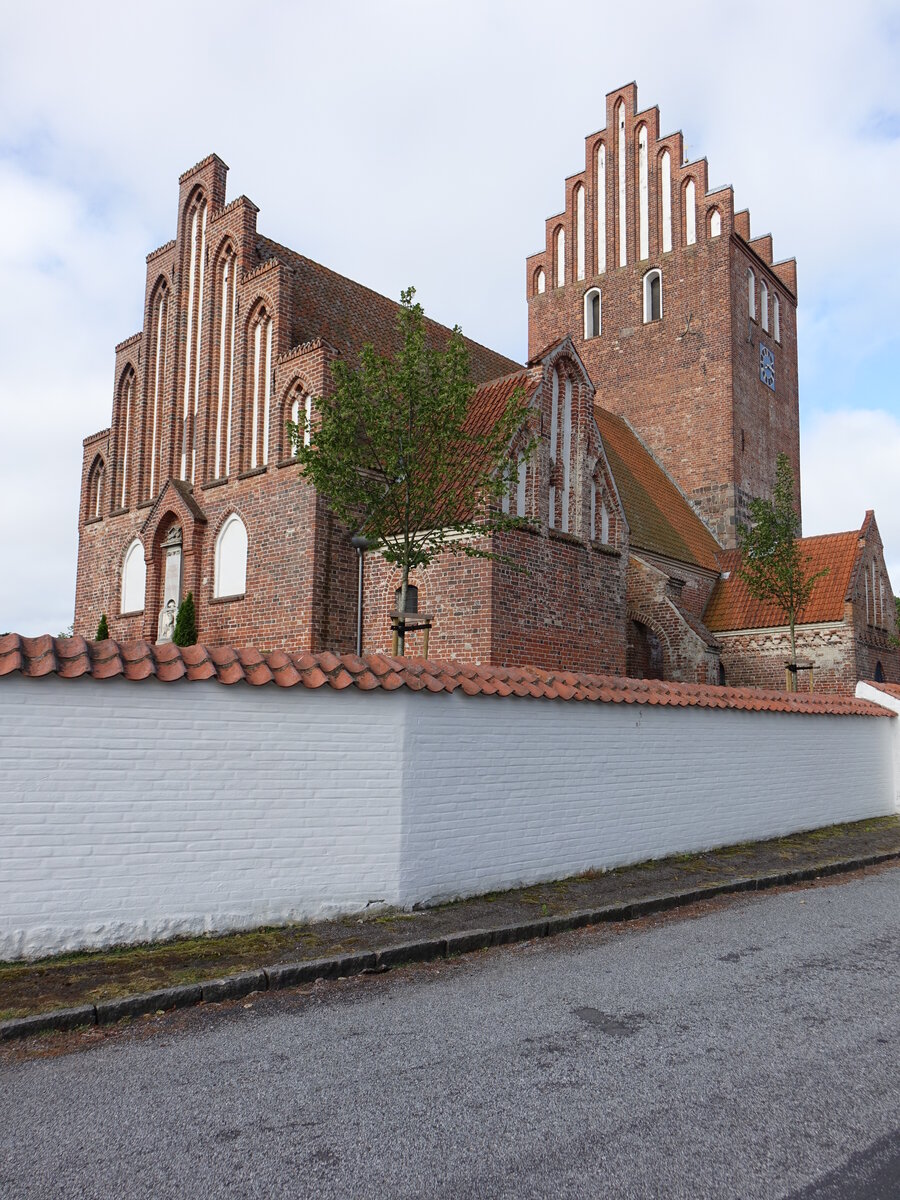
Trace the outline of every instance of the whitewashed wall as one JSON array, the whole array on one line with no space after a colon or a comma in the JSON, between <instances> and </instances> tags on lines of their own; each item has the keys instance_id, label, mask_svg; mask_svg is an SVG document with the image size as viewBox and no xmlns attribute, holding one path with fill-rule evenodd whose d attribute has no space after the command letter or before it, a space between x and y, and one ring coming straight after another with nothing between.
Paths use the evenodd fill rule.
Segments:
<instances>
[{"instance_id":1,"label":"whitewashed wall","mask_svg":"<svg viewBox=\"0 0 900 1200\"><path fill-rule=\"evenodd\" d=\"M373 904L407 904L470 893L895 811L894 720L420 693L238 686L209 683L6 677L0 680L0 959L356 911Z\"/></svg>"}]
</instances>

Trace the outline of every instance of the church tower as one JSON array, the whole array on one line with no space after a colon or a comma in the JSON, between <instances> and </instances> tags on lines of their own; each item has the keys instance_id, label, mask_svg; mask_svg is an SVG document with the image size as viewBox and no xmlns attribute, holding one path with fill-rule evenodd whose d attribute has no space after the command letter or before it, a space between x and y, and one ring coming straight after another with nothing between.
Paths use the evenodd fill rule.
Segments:
<instances>
[{"instance_id":1,"label":"church tower","mask_svg":"<svg viewBox=\"0 0 900 1200\"><path fill-rule=\"evenodd\" d=\"M735 212L731 186L709 190L706 159L687 161L681 132L660 136L658 108L638 111L635 83L606 95L606 127L586 138L585 168L565 181L565 210L546 221L544 250L527 259L530 359L569 333L595 385L599 404L627 420L685 493L725 547L735 546L737 524L745 520L750 499L771 494L778 453L785 452L793 464L799 513L800 486L795 259L774 262L771 235L751 238L749 212Z\"/></svg>"}]
</instances>

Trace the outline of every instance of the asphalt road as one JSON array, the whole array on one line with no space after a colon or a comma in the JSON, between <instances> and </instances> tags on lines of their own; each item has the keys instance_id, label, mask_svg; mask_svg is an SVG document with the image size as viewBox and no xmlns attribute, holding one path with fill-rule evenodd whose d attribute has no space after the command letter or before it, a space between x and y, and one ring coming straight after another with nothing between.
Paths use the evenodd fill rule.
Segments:
<instances>
[{"instance_id":1,"label":"asphalt road","mask_svg":"<svg viewBox=\"0 0 900 1200\"><path fill-rule=\"evenodd\" d=\"M284 1197L349 1198L548 1198L897 1200L900 1182L900 868L801 890L736 899L618 930L595 930L375 977L166 1016L60 1056L5 1059L0 1068L0 1196L54 1198Z\"/></svg>"}]
</instances>

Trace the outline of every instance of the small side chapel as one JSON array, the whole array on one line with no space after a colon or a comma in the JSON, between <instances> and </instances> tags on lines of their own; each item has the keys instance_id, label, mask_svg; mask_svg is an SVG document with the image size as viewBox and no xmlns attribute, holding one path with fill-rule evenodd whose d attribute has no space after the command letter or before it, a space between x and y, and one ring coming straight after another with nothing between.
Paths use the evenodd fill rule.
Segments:
<instances>
[{"instance_id":1,"label":"small side chapel","mask_svg":"<svg viewBox=\"0 0 900 1200\"><path fill-rule=\"evenodd\" d=\"M706 161L686 162L681 134L661 135L658 109L639 110L634 84L607 95L605 128L585 138L585 169L565 182L565 209L545 223L544 248L527 259L528 359L521 364L468 339L474 381L473 416L489 422L517 386L528 396L528 418L510 454L534 434L539 445L503 506L533 523L485 540L514 563L443 556L416 578L420 608L433 616L429 656L477 663L783 688L787 630L779 613L750 602L740 583L736 530L752 497L770 493L778 452L788 453L800 480L795 261L774 261L771 236L751 238L749 212L736 210L730 188L709 188ZM170 641L178 604L192 592L201 642L350 654L356 649L358 558L347 531L297 471L285 424L307 414L315 427L315 399L328 393L334 360L354 363L366 342L387 354L397 346L396 303L270 239L257 229L258 208L244 195L226 203L226 165L213 154L180 176L175 238L147 255L143 328L116 347L111 425L84 440L74 631L93 638L102 612L116 641ZM815 690L852 691L859 677L900 682L896 615L874 513L856 531L803 541L813 562L828 566L797 632ZM397 573L376 554L364 555L363 648L389 653ZM431 344L443 345L450 330L428 321ZM406 653L421 654L420 634L412 634Z\"/></svg>"}]
</instances>

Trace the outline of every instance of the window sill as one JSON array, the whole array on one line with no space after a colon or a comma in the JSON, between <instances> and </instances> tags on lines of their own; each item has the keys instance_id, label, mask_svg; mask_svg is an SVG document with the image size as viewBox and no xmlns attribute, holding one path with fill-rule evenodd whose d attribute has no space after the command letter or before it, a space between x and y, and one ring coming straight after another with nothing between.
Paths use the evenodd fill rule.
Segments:
<instances>
[{"instance_id":1,"label":"window sill","mask_svg":"<svg viewBox=\"0 0 900 1200\"><path fill-rule=\"evenodd\" d=\"M87 518L84 523L85 526L102 522L104 518L103 514Z\"/></svg>"},{"instance_id":2,"label":"window sill","mask_svg":"<svg viewBox=\"0 0 900 1200\"><path fill-rule=\"evenodd\" d=\"M614 545L602 542L595 539L590 543L593 550L603 555L611 557L620 558L622 555L622 550Z\"/></svg>"},{"instance_id":3,"label":"window sill","mask_svg":"<svg viewBox=\"0 0 900 1200\"><path fill-rule=\"evenodd\" d=\"M149 499L142 501L136 505L136 509L146 509L152 507L155 502L155 499Z\"/></svg>"},{"instance_id":4,"label":"window sill","mask_svg":"<svg viewBox=\"0 0 900 1200\"><path fill-rule=\"evenodd\" d=\"M214 597L209 601L210 605L219 605L242 601L245 599L245 593L227 596Z\"/></svg>"},{"instance_id":5,"label":"window sill","mask_svg":"<svg viewBox=\"0 0 900 1200\"><path fill-rule=\"evenodd\" d=\"M230 481L227 475L207 482L201 485L201 490L210 490L225 485Z\"/></svg>"},{"instance_id":6,"label":"window sill","mask_svg":"<svg viewBox=\"0 0 900 1200\"><path fill-rule=\"evenodd\" d=\"M262 465L239 473L237 477L240 480L264 474L268 469L268 465Z\"/></svg>"},{"instance_id":7,"label":"window sill","mask_svg":"<svg viewBox=\"0 0 900 1200\"><path fill-rule=\"evenodd\" d=\"M291 466L298 466L298 460L292 456L287 458L284 458L275 463L276 469L279 469Z\"/></svg>"},{"instance_id":8,"label":"window sill","mask_svg":"<svg viewBox=\"0 0 900 1200\"><path fill-rule=\"evenodd\" d=\"M525 533L534 536L542 536L542 531L540 525L536 522L530 521L526 518L519 518L523 523L509 529L497 531L497 536L505 536L509 534Z\"/></svg>"},{"instance_id":9,"label":"window sill","mask_svg":"<svg viewBox=\"0 0 900 1200\"><path fill-rule=\"evenodd\" d=\"M117 618L122 619L131 618L137 616L142 616L145 610L141 609L142 610L136 610L125 612L120 612Z\"/></svg>"}]
</instances>

